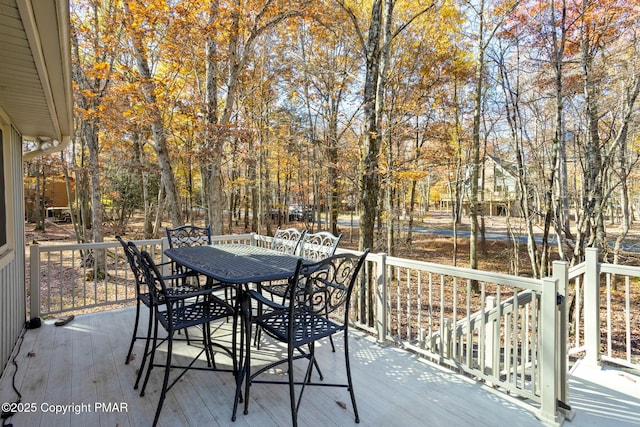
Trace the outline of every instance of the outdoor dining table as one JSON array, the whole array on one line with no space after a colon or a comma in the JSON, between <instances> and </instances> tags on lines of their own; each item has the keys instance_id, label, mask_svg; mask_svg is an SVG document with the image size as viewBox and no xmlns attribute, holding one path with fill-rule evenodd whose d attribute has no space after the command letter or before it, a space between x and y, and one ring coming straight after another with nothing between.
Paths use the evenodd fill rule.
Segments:
<instances>
[{"instance_id":1,"label":"outdoor dining table","mask_svg":"<svg viewBox=\"0 0 640 427\"><path fill-rule=\"evenodd\" d=\"M197 246L165 249L165 255L175 262L183 266L221 283L238 285L237 290L242 292L242 285L254 283L287 279L294 274L299 257L256 246L243 244L220 244L208 246Z\"/></svg>"},{"instance_id":2,"label":"outdoor dining table","mask_svg":"<svg viewBox=\"0 0 640 427\"><path fill-rule=\"evenodd\" d=\"M269 249L245 244L216 244L218 245L172 248L165 250L165 255L173 261L199 273L210 279L229 285L235 285L237 309L244 324L241 329L245 331L241 335L239 358L240 362L240 368L236 378L238 391L246 370L247 361L243 361L244 340L251 337L250 324L247 320L251 313L251 307L250 298L245 297L245 288L251 283L255 283L288 279L294 275L300 257L286 254ZM238 396L235 397L234 406L238 404Z\"/></svg>"}]
</instances>

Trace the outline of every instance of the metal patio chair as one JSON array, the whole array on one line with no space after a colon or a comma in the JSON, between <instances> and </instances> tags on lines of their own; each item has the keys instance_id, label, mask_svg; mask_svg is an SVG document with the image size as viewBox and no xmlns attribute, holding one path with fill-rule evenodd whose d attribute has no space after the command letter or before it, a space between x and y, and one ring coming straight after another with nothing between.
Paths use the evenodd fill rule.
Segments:
<instances>
[{"instance_id":1,"label":"metal patio chair","mask_svg":"<svg viewBox=\"0 0 640 427\"><path fill-rule=\"evenodd\" d=\"M185 225L174 228L166 227L166 232L170 248L188 247L210 245L212 244L211 231L210 226L202 227L191 225ZM214 283L210 278L206 278L206 283L201 285L217 290L224 290L225 299L228 303L232 301L233 295L231 288L228 284L220 283ZM200 275L192 270L186 269L182 265L174 264L175 271L179 274L184 274L197 278L192 280L197 280L200 285Z\"/></svg>"},{"instance_id":2,"label":"metal patio chair","mask_svg":"<svg viewBox=\"0 0 640 427\"><path fill-rule=\"evenodd\" d=\"M356 422L360 422L358 414L350 367L348 334L350 301L356 278L369 251L367 250L360 256L349 254L340 254L312 264L306 264L299 260L295 276L289 281L288 294L288 306L277 304L257 291L249 290L243 296L241 312L244 324L245 341L244 356L238 378L232 418L235 422L238 403L240 399L244 380L244 413L248 414L251 385L257 383L288 384L289 388L292 422L293 426L297 426L297 415L302 396L306 386L323 386L346 387L349 391ZM346 382L333 384L312 381L312 373L315 362L315 342L340 331L344 332L344 353L346 372ZM287 345L287 357L262 367L254 373L251 369L251 347L250 342L252 324L260 328L274 339ZM303 379L296 380L294 376L294 361L304 358L308 361ZM283 381L279 373L270 379L262 378L270 370L273 376L273 368L283 363L287 364L287 381ZM252 299L270 307L269 311L254 317L251 308ZM341 322L333 320L331 313L342 315ZM296 385L301 389L296 394Z\"/></svg>"},{"instance_id":3,"label":"metal patio chair","mask_svg":"<svg viewBox=\"0 0 640 427\"><path fill-rule=\"evenodd\" d=\"M167 392L177 383L188 370L202 370L231 372L237 377L236 336L237 317L235 308L214 294L210 288L200 288L191 292L178 294L172 293L149 253L145 251L141 253L134 248L135 260L143 269L154 313L154 328L151 348L145 377L140 394L143 397L153 368L164 366L164 375L158 404L153 423L153 427L157 424ZM202 326L202 348L188 365L174 365L172 361L174 341L180 339L175 337L177 332L195 326ZM217 321L225 321L229 316L233 316L233 325L230 348L213 341L211 337L211 323ZM215 364L213 346L223 349L232 359L232 369L219 369ZM166 359L164 364L156 364L155 360L158 348L163 342L167 342ZM195 365L204 353L208 365L204 367ZM167 337L159 340L158 335L158 330L160 326L166 331ZM170 383L170 375L172 371L179 372ZM143 356L146 360L147 353Z\"/></svg>"},{"instance_id":4,"label":"metal patio chair","mask_svg":"<svg viewBox=\"0 0 640 427\"><path fill-rule=\"evenodd\" d=\"M145 342L143 361L139 369L134 388L137 389L144 367L150 343L154 318L154 313L144 271L140 263L136 258L136 252L139 252L137 246L132 242L127 242L118 235L116 238L120 243L124 250L130 268L133 274L135 282L136 300L136 312L132 334L128 351L126 357L125 364L129 364L132 359L133 348L136 340L144 338ZM167 288L169 293L173 294L177 294L193 292L196 289L184 283L185 276L181 274L164 276L165 282L170 281L173 285ZM142 304L149 309L148 322L146 335L138 335L138 329ZM155 265L161 267L170 263L164 263Z\"/></svg>"}]
</instances>

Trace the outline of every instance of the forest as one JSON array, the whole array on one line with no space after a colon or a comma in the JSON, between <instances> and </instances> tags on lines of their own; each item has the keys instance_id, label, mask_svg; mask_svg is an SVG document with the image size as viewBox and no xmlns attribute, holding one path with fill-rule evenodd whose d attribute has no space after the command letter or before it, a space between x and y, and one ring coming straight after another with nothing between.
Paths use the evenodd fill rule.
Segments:
<instances>
[{"instance_id":1,"label":"forest","mask_svg":"<svg viewBox=\"0 0 640 427\"><path fill-rule=\"evenodd\" d=\"M450 212L454 229L464 213L470 219L469 266L477 268L488 198L502 191L509 201L500 214L520 217L533 276L547 277L551 258L582 262L586 247L599 247L608 261L617 262L640 204L638 178L640 63L639 0L71 0L72 77L74 82L75 136L63 153L25 162L25 175L37 183L35 202L37 223L44 227L45 187L52 177L64 177L77 240L98 242L124 229L135 215L143 215L145 239L162 234L162 222L178 226L200 215L216 235L232 232L234 226L270 234L293 211L337 234L339 214L352 214L359 223L359 247L393 253L400 237L410 243L412 227L420 217L444 206ZM488 158L498 159L513 180L509 188L500 188L485 172ZM615 226L615 238L606 231Z\"/></svg>"}]
</instances>

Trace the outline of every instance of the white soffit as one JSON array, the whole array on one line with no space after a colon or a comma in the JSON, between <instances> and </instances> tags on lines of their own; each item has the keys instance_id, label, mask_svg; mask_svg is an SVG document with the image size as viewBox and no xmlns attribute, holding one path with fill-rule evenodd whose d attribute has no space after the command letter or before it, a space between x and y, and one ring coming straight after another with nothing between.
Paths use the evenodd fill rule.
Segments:
<instances>
[{"instance_id":1,"label":"white soffit","mask_svg":"<svg viewBox=\"0 0 640 427\"><path fill-rule=\"evenodd\" d=\"M73 131L69 12L69 0L0 0L0 106L10 118L12 123L25 138L47 142L38 153L29 153L30 157L61 149L68 142Z\"/></svg>"}]
</instances>

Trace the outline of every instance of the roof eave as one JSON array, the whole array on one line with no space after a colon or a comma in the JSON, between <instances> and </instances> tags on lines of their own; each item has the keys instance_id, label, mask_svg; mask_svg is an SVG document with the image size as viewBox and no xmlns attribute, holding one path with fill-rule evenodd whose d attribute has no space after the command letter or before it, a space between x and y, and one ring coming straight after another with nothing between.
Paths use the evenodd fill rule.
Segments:
<instances>
[{"instance_id":1,"label":"roof eave","mask_svg":"<svg viewBox=\"0 0 640 427\"><path fill-rule=\"evenodd\" d=\"M25 139L32 139L39 143L36 149L23 154L23 159L26 160L63 149L70 141L73 131L73 111L70 43L69 0L56 0L43 2L38 0L16 0L19 11L32 52L36 69L40 79L49 113L54 126L49 135L24 135Z\"/></svg>"}]
</instances>

